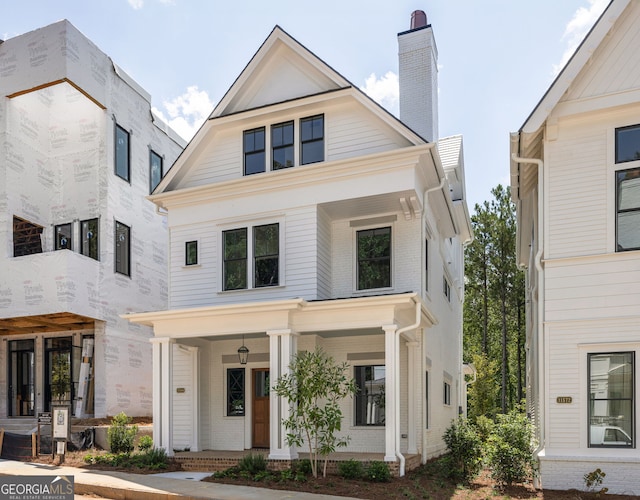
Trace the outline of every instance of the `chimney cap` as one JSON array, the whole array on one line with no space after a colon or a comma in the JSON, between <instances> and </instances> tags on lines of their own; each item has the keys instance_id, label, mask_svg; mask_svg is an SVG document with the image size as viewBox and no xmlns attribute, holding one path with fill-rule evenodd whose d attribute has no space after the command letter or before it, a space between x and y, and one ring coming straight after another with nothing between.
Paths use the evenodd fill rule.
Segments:
<instances>
[{"instance_id":1,"label":"chimney cap","mask_svg":"<svg viewBox=\"0 0 640 500\"><path fill-rule=\"evenodd\" d=\"M427 17L424 11L420 10L415 10L411 16L411 22L410 29L412 30L422 28L427 26Z\"/></svg>"}]
</instances>

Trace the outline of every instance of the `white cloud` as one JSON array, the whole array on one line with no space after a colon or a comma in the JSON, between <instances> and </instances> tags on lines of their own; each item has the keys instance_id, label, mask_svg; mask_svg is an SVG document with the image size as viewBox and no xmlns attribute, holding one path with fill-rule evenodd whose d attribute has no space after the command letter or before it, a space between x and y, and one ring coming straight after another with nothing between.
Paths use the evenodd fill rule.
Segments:
<instances>
[{"instance_id":1,"label":"white cloud","mask_svg":"<svg viewBox=\"0 0 640 500\"><path fill-rule=\"evenodd\" d=\"M374 72L365 80L365 85L360 88L370 97L375 101L384 107L395 116L399 116L399 84L398 75L390 71L383 76L378 78Z\"/></svg>"},{"instance_id":2,"label":"white cloud","mask_svg":"<svg viewBox=\"0 0 640 500\"><path fill-rule=\"evenodd\" d=\"M130 5L134 10L138 10L142 8L144 4L144 0L128 0L128 2Z\"/></svg>"},{"instance_id":3,"label":"white cloud","mask_svg":"<svg viewBox=\"0 0 640 500\"><path fill-rule=\"evenodd\" d=\"M610 0L588 0L588 6L579 8L575 13L573 17L566 27L562 39L567 41L567 46L561 60L558 64L553 66L553 75L558 74L566 64L595 22L602 13Z\"/></svg>"},{"instance_id":4,"label":"white cloud","mask_svg":"<svg viewBox=\"0 0 640 500\"><path fill-rule=\"evenodd\" d=\"M186 140L189 141L197 131L212 111L214 106L206 91L200 91L197 86L189 86L185 93L169 101L163 101L163 107L168 117L168 119L163 111L153 108L153 111L182 137Z\"/></svg>"}]
</instances>

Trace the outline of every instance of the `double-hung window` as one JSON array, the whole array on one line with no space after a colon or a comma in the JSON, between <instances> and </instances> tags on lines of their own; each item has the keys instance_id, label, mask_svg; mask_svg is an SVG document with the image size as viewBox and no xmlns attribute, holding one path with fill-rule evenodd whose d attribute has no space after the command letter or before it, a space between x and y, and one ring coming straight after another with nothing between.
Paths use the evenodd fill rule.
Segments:
<instances>
[{"instance_id":1,"label":"double-hung window","mask_svg":"<svg viewBox=\"0 0 640 500\"><path fill-rule=\"evenodd\" d=\"M249 228L239 228L223 231L223 290L234 290L275 286L279 285L279 260L280 256L279 227L278 223L255 226ZM252 270L253 280L248 277ZM247 238L250 230L252 237Z\"/></svg>"},{"instance_id":2,"label":"double-hung window","mask_svg":"<svg viewBox=\"0 0 640 500\"><path fill-rule=\"evenodd\" d=\"M150 150L150 192L152 193L158 185L162 179L163 175L163 158L158 154L152 150Z\"/></svg>"},{"instance_id":3,"label":"double-hung window","mask_svg":"<svg viewBox=\"0 0 640 500\"><path fill-rule=\"evenodd\" d=\"M115 174L130 183L130 136L129 132L119 125L116 124L115 129Z\"/></svg>"},{"instance_id":4,"label":"double-hung window","mask_svg":"<svg viewBox=\"0 0 640 500\"><path fill-rule=\"evenodd\" d=\"M81 254L99 261L99 219L97 218L80 221L80 252Z\"/></svg>"},{"instance_id":5,"label":"double-hung window","mask_svg":"<svg viewBox=\"0 0 640 500\"><path fill-rule=\"evenodd\" d=\"M324 161L324 115L317 115L310 117L300 119L300 144L301 148L300 155L300 164L306 164Z\"/></svg>"},{"instance_id":6,"label":"double-hung window","mask_svg":"<svg viewBox=\"0 0 640 500\"><path fill-rule=\"evenodd\" d=\"M368 229L357 231L356 236L357 241L356 245L357 259L357 289L361 290L383 288L391 287L391 227L381 227L383 228Z\"/></svg>"},{"instance_id":7,"label":"double-hung window","mask_svg":"<svg viewBox=\"0 0 640 500\"><path fill-rule=\"evenodd\" d=\"M73 231L71 222L66 224L56 225L55 228L55 250L69 249L70 251L72 248L72 235Z\"/></svg>"},{"instance_id":8,"label":"double-hung window","mask_svg":"<svg viewBox=\"0 0 640 500\"><path fill-rule=\"evenodd\" d=\"M243 136L244 168L244 175L249 175L266 171L265 170L265 127L261 127L255 129L244 131Z\"/></svg>"},{"instance_id":9,"label":"double-hung window","mask_svg":"<svg viewBox=\"0 0 640 500\"><path fill-rule=\"evenodd\" d=\"M383 426L385 423L385 365L355 366L355 378L357 390L355 398L355 425L360 426Z\"/></svg>"},{"instance_id":10,"label":"double-hung window","mask_svg":"<svg viewBox=\"0 0 640 500\"><path fill-rule=\"evenodd\" d=\"M271 126L272 167L273 171L294 166L294 121L287 122L278 124Z\"/></svg>"},{"instance_id":11,"label":"double-hung window","mask_svg":"<svg viewBox=\"0 0 640 500\"><path fill-rule=\"evenodd\" d=\"M117 221L115 223L115 272L121 274L128 276L131 276L130 265L130 227Z\"/></svg>"},{"instance_id":12,"label":"double-hung window","mask_svg":"<svg viewBox=\"0 0 640 500\"><path fill-rule=\"evenodd\" d=\"M615 352L611 353L588 353L588 376L589 406L588 410L589 430L589 447L623 447L632 448L634 444L634 392L634 376L635 352Z\"/></svg>"},{"instance_id":13,"label":"double-hung window","mask_svg":"<svg viewBox=\"0 0 640 500\"><path fill-rule=\"evenodd\" d=\"M640 250L640 167L636 162L635 167L616 171L616 251ZM619 164L640 161L640 125L615 129L615 163Z\"/></svg>"}]
</instances>

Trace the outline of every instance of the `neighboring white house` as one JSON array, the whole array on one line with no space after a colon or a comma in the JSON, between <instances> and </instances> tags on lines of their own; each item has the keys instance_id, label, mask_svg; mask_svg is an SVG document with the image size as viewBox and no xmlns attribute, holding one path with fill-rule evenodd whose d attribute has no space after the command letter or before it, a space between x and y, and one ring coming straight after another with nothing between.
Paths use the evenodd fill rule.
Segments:
<instances>
[{"instance_id":1,"label":"neighboring white house","mask_svg":"<svg viewBox=\"0 0 640 500\"><path fill-rule=\"evenodd\" d=\"M406 118L401 122L293 38L276 26L149 199L168 212L170 275L169 310L126 315L134 323L154 326L154 442L168 450L236 450L267 448L272 459L297 458L297 449L287 446L281 421L289 411L288 403L268 389L288 368L293 354L321 347L339 362L347 362L361 392L341 405L346 418L341 433L352 437L346 451L379 453L403 472L406 454L425 460L444 451L442 433L458 414L465 386L461 358L463 282L463 247L472 237L465 197L462 141L459 136L433 141L437 136L437 54L432 31L423 12L416 11L410 30L397 35L400 49L400 114ZM238 350L248 348L248 363L240 363Z\"/></svg>"},{"instance_id":2,"label":"neighboring white house","mask_svg":"<svg viewBox=\"0 0 640 500\"><path fill-rule=\"evenodd\" d=\"M527 289L528 401L537 431L542 487L552 489L585 488L584 475L599 468L607 474L603 484L611 493L640 494L640 453L636 421L640 402L637 363L640 358L640 1L613 0L518 132L511 135L511 182L513 199L517 205L519 264L527 269Z\"/></svg>"},{"instance_id":3,"label":"neighboring white house","mask_svg":"<svg viewBox=\"0 0 640 500\"><path fill-rule=\"evenodd\" d=\"M0 339L0 419L4 429L33 428L38 412L50 411L52 398L71 405L74 415L103 417L124 411L130 415L152 415L152 398L150 328L125 322L119 315L130 310L166 308L167 301L167 218L155 213L155 206L145 198L182 150L184 142L151 115L150 96L67 20L0 42Z\"/></svg>"}]
</instances>

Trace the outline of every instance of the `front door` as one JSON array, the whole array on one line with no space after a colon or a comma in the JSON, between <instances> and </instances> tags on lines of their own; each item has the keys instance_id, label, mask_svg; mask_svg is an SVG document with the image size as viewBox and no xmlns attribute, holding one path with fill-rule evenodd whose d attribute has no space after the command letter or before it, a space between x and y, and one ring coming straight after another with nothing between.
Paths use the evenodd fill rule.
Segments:
<instances>
[{"instance_id":1,"label":"front door","mask_svg":"<svg viewBox=\"0 0 640 500\"><path fill-rule=\"evenodd\" d=\"M269 368L252 369L252 391L253 395L252 414L253 440L252 445L255 448L270 448L269 420L269 409L270 405L269 390Z\"/></svg>"},{"instance_id":2,"label":"front door","mask_svg":"<svg viewBox=\"0 0 640 500\"><path fill-rule=\"evenodd\" d=\"M35 390L34 386L35 378L35 362L34 339L27 340L9 341L9 361L8 365L9 375L9 406L8 416L35 416Z\"/></svg>"}]
</instances>

